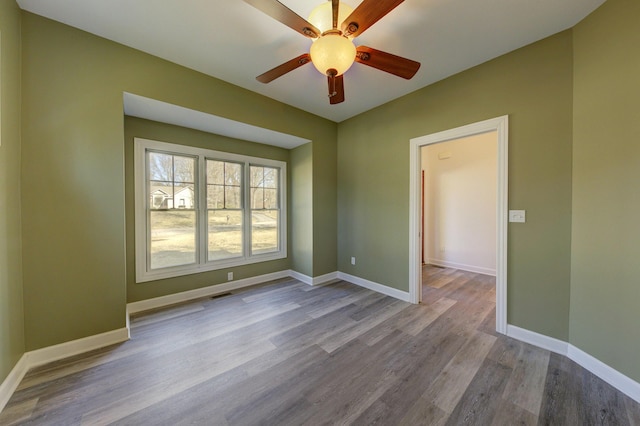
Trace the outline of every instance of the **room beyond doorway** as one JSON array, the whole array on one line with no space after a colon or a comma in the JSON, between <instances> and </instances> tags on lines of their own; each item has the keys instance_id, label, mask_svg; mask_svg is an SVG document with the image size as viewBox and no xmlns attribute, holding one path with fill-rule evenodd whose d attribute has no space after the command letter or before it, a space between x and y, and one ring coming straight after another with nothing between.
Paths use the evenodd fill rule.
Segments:
<instances>
[{"instance_id":1,"label":"room beyond doorway","mask_svg":"<svg viewBox=\"0 0 640 426\"><path fill-rule=\"evenodd\" d=\"M496 181L496 219L495 242L496 264L495 268L496 284L496 331L506 334L507 316L506 292L507 236L507 217L508 121L508 116L504 116L413 139L410 142L410 255L409 263L410 271L410 300L414 303L419 303L422 299L422 280L421 213L422 198L421 149L425 146L491 132L495 132L497 140Z\"/></svg>"}]
</instances>

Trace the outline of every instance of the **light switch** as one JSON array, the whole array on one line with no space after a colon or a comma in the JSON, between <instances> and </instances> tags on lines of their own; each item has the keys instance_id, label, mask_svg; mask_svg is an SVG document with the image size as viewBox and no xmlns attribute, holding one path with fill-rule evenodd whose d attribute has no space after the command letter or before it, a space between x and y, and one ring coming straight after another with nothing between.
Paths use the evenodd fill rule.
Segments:
<instances>
[{"instance_id":1,"label":"light switch","mask_svg":"<svg viewBox=\"0 0 640 426\"><path fill-rule=\"evenodd\" d=\"M526 222L526 214L525 210L509 210L509 222L524 223Z\"/></svg>"}]
</instances>

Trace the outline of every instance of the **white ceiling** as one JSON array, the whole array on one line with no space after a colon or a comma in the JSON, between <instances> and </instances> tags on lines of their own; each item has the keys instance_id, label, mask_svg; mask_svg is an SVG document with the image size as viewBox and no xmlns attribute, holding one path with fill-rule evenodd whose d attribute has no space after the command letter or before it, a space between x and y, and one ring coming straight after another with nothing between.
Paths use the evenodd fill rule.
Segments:
<instances>
[{"instance_id":1,"label":"white ceiling","mask_svg":"<svg viewBox=\"0 0 640 426\"><path fill-rule=\"evenodd\" d=\"M288 60L308 51L311 41L240 0L17 0L22 9L50 18L185 66L337 122L341 121L493 58L573 26L601 4L605 0L407 0L355 40L356 45L364 45L421 62L422 66L415 77L408 81L357 63L344 75L346 102L329 106L326 78L308 64L266 85L255 81L256 76ZM280 0L288 7L305 18L321 0ZM362 0L343 0L355 8Z\"/></svg>"}]
</instances>

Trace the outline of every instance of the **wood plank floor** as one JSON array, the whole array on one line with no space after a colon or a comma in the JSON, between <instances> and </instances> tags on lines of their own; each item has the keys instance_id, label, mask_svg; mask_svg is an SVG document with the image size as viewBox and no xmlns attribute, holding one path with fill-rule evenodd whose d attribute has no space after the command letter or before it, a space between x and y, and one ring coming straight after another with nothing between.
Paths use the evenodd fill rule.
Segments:
<instances>
[{"instance_id":1,"label":"wood plank floor","mask_svg":"<svg viewBox=\"0 0 640 426\"><path fill-rule=\"evenodd\" d=\"M128 342L37 368L28 373L0 416L0 424L69 425L302 425L343 424L366 425L640 425L640 405L568 359L495 333L495 282L491 277L450 269L424 267L424 305L410 305L342 281L312 288L289 278L214 298L204 299L132 317L132 339Z\"/></svg>"}]
</instances>

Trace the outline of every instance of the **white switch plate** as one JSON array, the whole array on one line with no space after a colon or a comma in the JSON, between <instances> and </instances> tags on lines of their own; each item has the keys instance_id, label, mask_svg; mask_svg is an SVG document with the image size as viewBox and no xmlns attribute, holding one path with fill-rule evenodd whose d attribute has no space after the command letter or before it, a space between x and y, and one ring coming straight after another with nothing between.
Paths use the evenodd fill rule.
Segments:
<instances>
[{"instance_id":1,"label":"white switch plate","mask_svg":"<svg viewBox=\"0 0 640 426\"><path fill-rule=\"evenodd\" d=\"M356 259L355 257L351 257L351 265L355 265L356 263Z\"/></svg>"},{"instance_id":2,"label":"white switch plate","mask_svg":"<svg viewBox=\"0 0 640 426\"><path fill-rule=\"evenodd\" d=\"M526 221L526 214L525 210L509 210L509 222L521 223L525 223Z\"/></svg>"}]
</instances>

